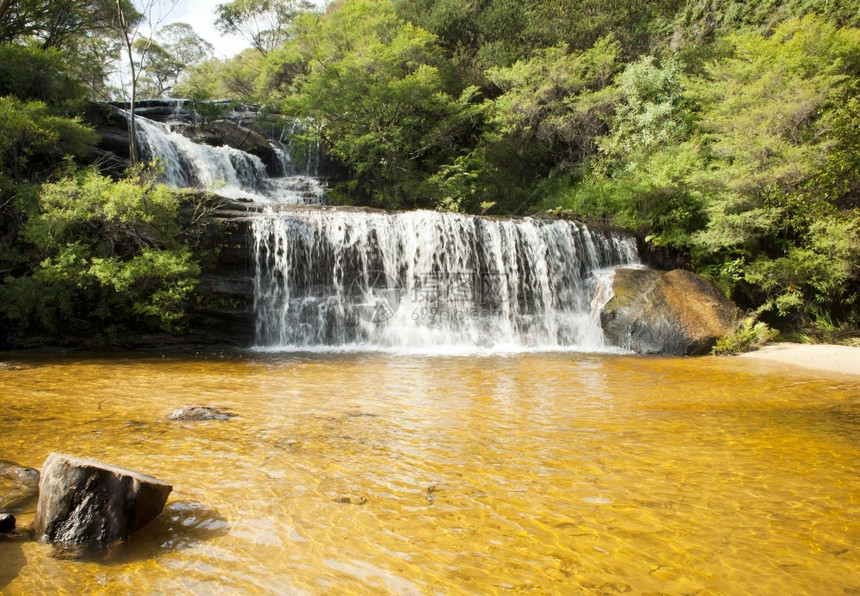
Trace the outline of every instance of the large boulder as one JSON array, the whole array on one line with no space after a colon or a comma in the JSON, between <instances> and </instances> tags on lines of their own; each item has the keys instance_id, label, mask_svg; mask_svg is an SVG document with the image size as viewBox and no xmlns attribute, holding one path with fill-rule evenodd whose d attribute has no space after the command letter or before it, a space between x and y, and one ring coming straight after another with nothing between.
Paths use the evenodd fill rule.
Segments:
<instances>
[{"instance_id":1,"label":"large boulder","mask_svg":"<svg viewBox=\"0 0 860 596\"><path fill-rule=\"evenodd\" d=\"M601 322L607 343L643 354L676 355L696 355L708 353L719 338L729 334L741 318L740 310L711 282L689 271L679 269L668 271L640 268L618 268L612 286L614 296L606 303L601 312Z\"/></svg>"},{"instance_id":2,"label":"large boulder","mask_svg":"<svg viewBox=\"0 0 860 596\"><path fill-rule=\"evenodd\" d=\"M42 468L39 498L34 526L35 537L39 540L68 546L93 544L106 545L125 540L130 533L143 527L160 514L172 489L170 485L153 477L130 470L92 460L51 453Z\"/></svg>"}]
</instances>

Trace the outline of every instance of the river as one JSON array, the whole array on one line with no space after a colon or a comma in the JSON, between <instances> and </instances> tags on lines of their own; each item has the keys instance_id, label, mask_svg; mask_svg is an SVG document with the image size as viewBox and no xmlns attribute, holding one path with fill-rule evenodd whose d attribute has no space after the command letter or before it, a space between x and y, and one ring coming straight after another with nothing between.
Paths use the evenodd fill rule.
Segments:
<instances>
[{"instance_id":1,"label":"river","mask_svg":"<svg viewBox=\"0 0 860 596\"><path fill-rule=\"evenodd\" d=\"M533 594L614 593L713 594L860 594L860 381L747 360L709 357L680 359L570 352L453 356L398 355L383 353L266 353L249 351L182 355L4 355L0 369L0 458L39 468L51 451L94 458L154 475L174 485L163 514L106 561L57 559L49 546L23 539L0 539L0 590L4 594ZM231 408L238 416L224 421L178 422L167 419L173 410L193 403ZM17 514L21 526L33 522L33 508Z\"/></svg>"}]
</instances>

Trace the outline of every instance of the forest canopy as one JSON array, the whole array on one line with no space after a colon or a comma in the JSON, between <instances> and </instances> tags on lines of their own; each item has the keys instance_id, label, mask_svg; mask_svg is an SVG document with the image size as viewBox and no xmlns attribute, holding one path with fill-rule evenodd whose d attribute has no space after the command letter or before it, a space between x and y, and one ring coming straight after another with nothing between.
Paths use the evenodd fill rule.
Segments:
<instances>
[{"instance_id":1,"label":"forest canopy","mask_svg":"<svg viewBox=\"0 0 860 596\"><path fill-rule=\"evenodd\" d=\"M667 255L715 281L739 305L775 326L825 333L857 328L860 317L860 6L856 0L661 0L643 3L597 0L337 0L323 11L301 0L234 0L217 5L217 27L246 38L249 47L230 59L210 59L211 49L189 26L158 27L130 48L142 95L255 103L280 116L304 121L306 135L322 142L342 174L331 181L334 201L394 209L423 208L494 214L530 214L541 210L634 229L650 253ZM149 177L138 171L126 181L100 181L81 168L93 135L80 119L88 101L122 98L129 91L116 83L117 55L124 41L115 21L118 6L131 24L145 21L152 4L98 0L1 0L0 5L0 229L3 314L34 325L38 313L20 310L29 278L58 283L67 274L81 292L118 292L127 298L123 307L138 323L171 329L182 317L150 318L155 311L179 313L195 271L175 229L173 236L129 241L144 228L110 223L111 193L132 193L124 184L136 184L142 204L175 211ZM66 228L63 249L39 231L40 220L61 215L100 224L95 237L78 224ZM55 204L58 187L88 203L88 211ZM120 253L104 254L103 234L121 234ZM129 200L128 218L149 218ZM170 295L166 308L153 306Z\"/></svg>"}]
</instances>

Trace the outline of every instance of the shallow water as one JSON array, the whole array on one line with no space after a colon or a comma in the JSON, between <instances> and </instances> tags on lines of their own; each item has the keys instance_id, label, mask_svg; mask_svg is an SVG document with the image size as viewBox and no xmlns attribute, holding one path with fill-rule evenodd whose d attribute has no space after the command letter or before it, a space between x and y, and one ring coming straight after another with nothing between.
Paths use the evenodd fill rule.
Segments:
<instances>
[{"instance_id":1,"label":"shallow water","mask_svg":"<svg viewBox=\"0 0 860 596\"><path fill-rule=\"evenodd\" d=\"M134 535L129 545L104 562L57 559L49 547L25 539L0 539L0 590L4 594L192 594L569 594L573 593L860 594L860 378L828 376L739 359L675 359L567 353L524 354L492 357L399 356L386 354L245 354L182 356L6 356L0 369L0 458L39 468L51 451L98 459L154 475L175 486L162 517ZM227 421L177 422L166 419L174 409L191 403L230 407L240 415ZM32 522L34 507L18 515L20 526Z\"/></svg>"}]
</instances>

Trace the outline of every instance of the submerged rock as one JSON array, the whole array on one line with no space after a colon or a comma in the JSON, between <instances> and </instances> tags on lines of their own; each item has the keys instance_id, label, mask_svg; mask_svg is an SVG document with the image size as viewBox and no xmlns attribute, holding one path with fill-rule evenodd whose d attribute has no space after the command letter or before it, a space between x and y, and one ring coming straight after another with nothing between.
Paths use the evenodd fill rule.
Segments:
<instances>
[{"instance_id":1,"label":"submerged rock","mask_svg":"<svg viewBox=\"0 0 860 596\"><path fill-rule=\"evenodd\" d=\"M236 414L227 408L222 409L211 406L207 406L193 405L174 410L172 414L167 417L171 420L188 421L226 420L236 416Z\"/></svg>"},{"instance_id":2,"label":"submerged rock","mask_svg":"<svg viewBox=\"0 0 860 596\"><path fill-rule=\"evenodd\" d=\"M32 468L23 467L11 462L0 460L0 512L18 511L36 498L38 494L40 477L38 471Z\"/></svg>"},{"instance_id":3,"label":"submerged rock","mask_svg":"<svg viewBox=\"0 0 860 596\"><path fill-rule=\"evenodd\" d=\"M678 269L669 272L650 269L621 268L616 270L612 288L614 295L606 304L601 313L601 322L606 340L612 344L642 354L677 355L696 355L708 353L718 339L730 333L741 318L741 312L713 283L689 271Z\"/></svg>"},{"instance_id":4,"label":"submerged rock","mask_svg":"<svg viewBox=\"0 0 860 596\"><path fill-rule=\"evenodd\" d=\"M35 537L39 540L62 545L83 545L88 544L105 545L126 540L130 533L143 527L160 514L172 489L171 485L145 474L93 460L52 453L46 460L42 470L39 498L34 526Z\"/></svg>"},{"instance_id":5,"label":"submerged rock","mask_svg":"<svg viewBox=\"0 0 860 596\"><path fill-rule=\"evenodd\" d=\"M333 502L343 504L362 505L366 504L368 500L365 496L359 495L342 495L332 499Z\"/></svg>"}]
</instances>

